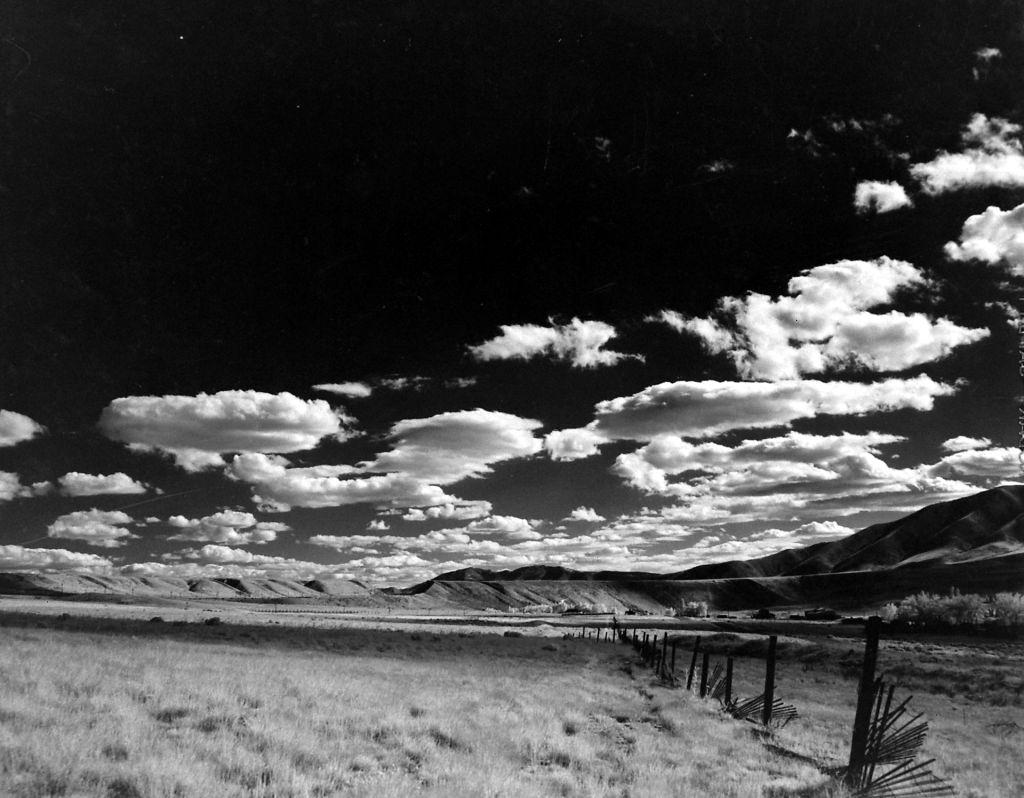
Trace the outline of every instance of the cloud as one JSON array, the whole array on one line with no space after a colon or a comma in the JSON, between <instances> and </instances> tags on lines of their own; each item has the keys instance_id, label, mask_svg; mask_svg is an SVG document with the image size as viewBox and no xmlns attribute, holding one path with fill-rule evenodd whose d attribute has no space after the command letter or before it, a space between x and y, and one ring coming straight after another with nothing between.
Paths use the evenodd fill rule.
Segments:
<instances>
[{"instance_id":1,"label":"cloud","mask_svg":"<svg viewBox=\"0 0 1024 798\"><path fill-rule=\"evenodd\" d=\"M1010 274L1019 277L1024 276L1024 203L1008 211L1004 211L994 206L989 206L984 212L968 217L963 226L960 236L960 243L948 242L944 249L946 256L955 261L977 260L990 264L1003 263Z\"/></svg>"},{"instance_id":2,"label":"cloud","mask_svg":"<svg viewBox=\"0 0 1024 798\"><path fill-rule=\"evenodd\" d=\"M484 517L490 514L492 509L491 503L485 500L475 500L456 503L450 503L423 508L413 507L401 515L403 521L418 522L430 520L469 520Z\"/></svg>"},{"instance_id":3,"label":"cloud","mask_svg":"<svg viewBox=\"0 0 1024 798\"><path fill-rule=\"evenodd\" d=\"M398 421L390 430L391 449L356 465L325 465L293 469L285 458L256 453L237 454L226 472L229 477L254 485L255 500L276 510L284 510L291 506L322 507L369 503L381 508L420 508L447 505L467 507L468 503L446 493L442 487L472 477L480 477L490 473L494 464L535 454L542 449L542 441L532 435L541 422L504 413L477 409L448 412L425 418Z\"/></svg>"},{"instance_id":4,"label":"cloud","mask_svg":"<svg viewBox=\"0 0 1024 798\"><path fill-rule=\"evenodd\" d=\"M525 360L540 356L545 356L570 363L577 368L595 368L599 366L612 366L624 359L644 359L639 355L623 353L602 349L608 342L617 336L617 332L613 326L599 321L583 321L575 317L567 324L560 325L549 320L549 326L531 325L500 325L501 335L469 348L472 355L481 361L519 359Z\"/></svg>"},{"instance_id":5,"label":"cloud","mask_svg":"<svg viewBox=\"0 0 1024 798\"><path fill-rule=\"evenodd\" d=\"M1000 49L993 47L983 47L975 51L975 56L978 61L983 62L988 62L994 59L1002 57L1002 53Z\"/></svg>"},{"instance_id":6,"label":"cloud","mask_svg":"<svg viewBox=\"0 0 1024 798\"><path fill-rule=\"evenodd\" d=\"M93 572L108 572L113 564L109 559L93 554L73 552L63 549L28 548L18 545L0 545L0 571L39 571L43 572L60 571Z\"/></svg>"},{"instance_id":7,"label":"cloud","mask_svg":"<svg viewBox=\"0 0 1024 798\"><path fill-rule=\"evenodd\" d=\"M27 498L47 495L52 492L53 486L48 482L37 482L29 486L21 484L19 474L12 472L0 471L0 502L10 501L15 498Z\"/></svg>"},{"instance_id":8,"label":"cloud","mask_svg":"<svg viewBox=\"0 0 1024 798\"><path fill-rule=\"evenodd\" d=\"M544 445L551 458L557 461L568 461L590 457L598 453L598 447L608 441L606 437L588 428L574 428L554 431L546 435Z\"/></svg>"},{"instance_id":9,"label":"cloud","mask_svg":"<svg viewBox=\"0 0 1024 798\"><path fill-rule=\"evenodd\" d=\"M260 504L269 504L277 511L286 511L291 507L332 507L363 503L367 503L382 507L418 507L458 502L457 498L446 494L443 489L415 477L397 473L356 476L360 471L352 466L318 466L302 468L289 468L263 454L237 454L226 472L229 477L249 483L254 489L254 501Z\"/></svg>"},{"instance_id":10,"label":"cloud","mask_svg":"<svg viewBox=\"0 0 1024 798\"><path fill-rule=\"evenodd\" d=\"M318 391L332 393L352 398L365 398L371 396L373 390L371 386L363 382L353 381L338 383L325 383L313 385L312 389Z\"/></svg>"},{"instance_id":11,"label":"cloud","mask_svg":"<svg viewBox=\"0 0 1024 798\"><path fill-rule=\"evenodd\" d=\"M491 472L491 464L531 456L542 449L542 442L533 436L533 431L541 426L541 422L512 415L478 408L474 410L447 412L426 418L398 421L390 430L389 437L394 441L391 450L377 456L374 460L359 464L366 470L401 474L439 485L451 484L469 477L479 477Z\"/></svg>"},{"instance_id":12,"label":"cloud","mask_svg":"<svg viewBox=\"0 0 1024 798\"><path fill-rule=\"evenodd\" d=\"M85 511L77 511L60 516L47 527L47 535L52 538L71 539L80 540L89 545L107 548L124 546L128 540L137 538L124 526L135 522L132 517L121 511L103 511L95 508Z\"/></svg>"},{"instance_id":13,"label":"cloud","mask_svg":"<svg viewBox=\"0 0 1024 798\"><path fill-rule=\"evenodd\" d=\"M383 519L372 519L367 526L367 530L372 531L388 531L390 527Z\"/></svg>"},{"instance_id":14,"label":"cloud","mask_svg":"<svg viewBox=\"0 0 1024 798\"><path fill-rule=\"evenodd\" d=\"M896 182L862 181L856 185L854 196L854 206L859 213L866 213L873 211L880 214L886 213L906 207L912 207L913 203L907 194L903 186Z\"/></svg>"},{"instance_id":15,"label":"cloud","mask_svg":"<svg viewBox=\"0 0 1024 798\"><path fill-rule=\"evenodd\" d=\"M911 175L920 182L925 192L934 195L956 190L987 187L1014 188L1024 186L1024 151L1019 138L1020 126L1000 118L989 118L982 114L974 114L962 135L963 151L958 153L940 152L932 161L911 165Z\"/></svg>"},{"instance_id":16,"label":"cloud","mask_svg":"<svg viewBox=\"0 0 1024 798\"><path fill-rule=\"evenodd\" d=\"M174 540L208 542L232 546L254 544L264 544L275 541L278 533L291 530L288 525L280 522L259 522L251 513L232 510L225 510L197 519L190 519L180 515L171 516L168 520L169 526L186 530L168 539Z\"/></svg>"},{"instance_id":17,"label":"cloud","mask_svg":"<svg viewBox=\"0 0 1024 798\"><path fill-rule=\"evenodd\" d=\"M351 421L323 400L303 400L289 393L272 394L251 391L226 391L195 396L133 396L114 400L103 410L99 424L102 431L110 438L129 444L136 449L161 451L172 455L179 466L190 471L223 465L222 454L231 452L286 453L312 449L326 435L341 439L347 436L342 423Z\"/></svg>"},{"instance_id":18,"label":"cloud","mask_svg":"<svg viewBox=\"0 0 1024 798\"><path fill-rule=\"evenodd\" d=\"M162 564L158 563L143 563L133 567L132 572L152 575L204 576L234 578L257 577L285 578L303 580L319 576L337 576L335 566L283 557L255 554L244 550L216 544L208 544L198 549L185 549L171 556L172 560L184 559L197 561L203 564L196 568L187 563Z\"/></svg>"},{"instance_id":19,"label":"cloud","mask_svg":"<svg viewBox=\"0 0 1024 798\"><path fill-rule=\"evenodd\" d=\"M943 318L933 321L923 313L905 314L894 310L879 314L867 310L893 301L898 290L927 285L924 275L909 263L884 257L871 261L846 261L815 267L790 280L787 295L774 298L754 293L743 298L727 297L720 300L716 318L688 319L670 310L648 320L664 322L675 329L697 335L711 353L728 353L743 378L779 380L853 367L877 371L900 371L946 357L956 347L985 339L989 330L963 328Z\"/></svg>"},{"instance_id":20,"label":"cloud","mask_svg":"<svg viewBox=\"0 0 1024 798\"><path fill-rule=\"evenodd\" d=\"M976 449L983 449L991 446L991 440L985 437L978 438L974 438L966 436L958 436L945 440L941 446L946 452L958 452Z\"/></svg>"},{"instance_id":21,"label":"cloud","mask_svg":"<svg viewBox=\"0 0 1024 798\"><path fill-rule=\"evenodd\" d=\"M1018 449L1009 447L987 449L973 449L958 451L943 457L940 461L928 468L928 473L934 476L953 479L978 478L1001 481L1006 480L1021 481L1024 477L1024 465L1021 461L1021 454Z\"/></svg>"},{"instance_id":22,"label":"cloud","mask_svg":"<svg viewBox=\"0 0 1024 798\"><path fill-rule=\"evenodd\" d=\"M599 402L595 408L595 419L587 428L607 440L627 440L650 441L660 435L707 438L732 430L788 426L792 421L830 415L863 415L900 409L931 410L936 397L952 395L954 387L920 376L907 379L895 378L868 383L838 381L796 380L769 382L682 381L651 386L633 395Z\"/></svg>"},{"instance_id":23,"label":"cloud","mask_svg":"<svg viewBox=\"0 0 1024 798\"><path fill-rule=\"evenodd\" d=\"M69 472L57 480L61 491L64 495L76 497L100 495L130 495L146 493L150 489L146 485L136 481L123 472L106 475L94 475L77 472Z\"/></svg>"},{"instance_id":24,"label":"cloud","mask_svg":"<svg viewBox=\"0 0 1024 798\"><path fill-rule=\"evenodd\" d=\"M378 379L377 384L384 389L395 391L409 390L418 391L429 385L431 381L429 377L412 375L414 376L396 376Z\"/></svg>"},{"instance_id":25,"label":"cloud","mask_svg":"<svg viewBox=\"0 0 1024 798\"><path fill-rule=\"evenodd\" d=\"M605 517L597 513L593 508L581 506L572 511L564 520L567 521L593 522L602 522L606 520Z\"/></svg>"},{"instance_id":26,"label":"cloud","mask_svg":"<svg viewBox=\"0 0 1024 798\"><path fill-rule=\"evenodd\" d=\"M512 516L495 515L487 518L471 522L466 528L467 532L505 537L514 540L525 540L540 539L541 535L534 528L540 523L535 520L529 520Z\"/></svg>"},{"instance_id":27,"label":"cloud","mask_svg":"<svg viewBox=\"0 0 1024 798\"><path fill-rule=\"evenodd\" d=\"M9 447L31 439L45 432L45 428L27 416L11 411L0 409L0 447Z\"/></svg>"}]
</instances>

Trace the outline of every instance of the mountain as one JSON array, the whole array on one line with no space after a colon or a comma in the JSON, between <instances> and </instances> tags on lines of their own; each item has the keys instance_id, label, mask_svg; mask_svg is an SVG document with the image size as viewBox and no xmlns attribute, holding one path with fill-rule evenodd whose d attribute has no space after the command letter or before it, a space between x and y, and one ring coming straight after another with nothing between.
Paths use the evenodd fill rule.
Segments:
<instances>
[{"instance_id":1,"label":"mountain","mask_svg":"<svg viewBox=\"0 0 1024 798\"><path fill-rule=\"evenodd\" d=\"M828 603L844 607L897 599L920 590L992 593L1002 590L1024 590L1024 485L1007 485L952 501L933 504L901 519L872 526L841 539L783 551L757 559L707 564L676 573L584 572L552 566L530 566L509 571L469 569L442 574L405 592L481 609L567 601L605 605L610 609L656 609L698 599L720 609Z\"/></svg>"}]
</instances>

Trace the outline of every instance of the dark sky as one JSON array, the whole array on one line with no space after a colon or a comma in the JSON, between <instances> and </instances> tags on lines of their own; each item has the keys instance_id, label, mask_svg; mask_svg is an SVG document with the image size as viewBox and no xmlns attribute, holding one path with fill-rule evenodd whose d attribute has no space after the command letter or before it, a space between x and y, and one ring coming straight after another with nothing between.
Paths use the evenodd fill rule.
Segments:
<instances>
[{"instance_id":1,"label":"dark sky","mask_svg":"<svg viewBox=\"0 0 1024 798\"><path fill-rule=\"evenodd\" d=\"M0 409L0 567L71 568L158 574L339 573L406 581L452 566L544 563L673 571L710 559L749 556L821 539L1016 476L1016 306L1024 260L1024 152L1020 140L1024 17L1018 3L736 2L146 2L7 2L0 50Z\"/></svg>"}]
</instances>

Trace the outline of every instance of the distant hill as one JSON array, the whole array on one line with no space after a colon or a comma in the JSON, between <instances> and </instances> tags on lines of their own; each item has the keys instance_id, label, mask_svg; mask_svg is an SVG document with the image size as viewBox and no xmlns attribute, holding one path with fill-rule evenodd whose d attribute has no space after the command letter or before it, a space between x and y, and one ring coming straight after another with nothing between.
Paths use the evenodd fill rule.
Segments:
<instances>
[{"instance_id":1,"label":"distant hill","mask_svg":"<svg viewBox=\"0 0 1024 798\"><path fill-rule=\"evenodd\" d=\"M410 588L374 589L352 580L216 579L9 573L0 575L0 594L95 597L110 600L149 599L222 599L328 603L367 608L395 607L431 611L492 610L567 602L602 606L619 612L631 609L655 611L690 601L706 601L715 609L736 610L766 606L829 606L853 609L902 598L919 590L991 593L1003 590L1024 591L1024 484L997 488L953 501L934 504L896 521L875 525L838 540L784 551L762 558L704 565L672 574L614 571L589 572L548 565L535 565L511 570L463 569L445 573Z\"/></svg>"},{"instance_id":2,"label":"distant hill","mask_svg":"<svg viewBox=\"0 0 1024 798\"><path fill-rule=\"evenodd\" d=\"M552 566L530 566L513 570L464 569L440 575L405 592L478 608L553 603L563 599L578 603L603 604L611 609L655 609L688 600L703 600L720 609L829 603L841 607L897 599L920 590L945 591L955 587L967 592L989 593L1004 590L1024 590L1024 485L1009 485L951 501L930 505L902 519L872 526L841 539L783 551L761 558L704 565L676 573L584 572Z\"/></svg>"}]
</instances>

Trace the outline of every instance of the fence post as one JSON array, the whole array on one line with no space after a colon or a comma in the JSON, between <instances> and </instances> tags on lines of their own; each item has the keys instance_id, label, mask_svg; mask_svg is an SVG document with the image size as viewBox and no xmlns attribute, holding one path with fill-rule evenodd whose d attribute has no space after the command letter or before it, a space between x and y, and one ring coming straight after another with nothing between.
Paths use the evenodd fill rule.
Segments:
<instances>
[{"instance_id":1,"label":"fence post","mask_svg":"<svg viewBox=\"0 0 1024 798\"><path fill-rule=\"evenodd\" d=\"M691 689L695 669L700 645L700 638L698 635L695 639L694 647L691 661L688 673L687 682L687 690Z\"/></svg>"},{"instance_id":2,"label":"fence post","mask_svg":"<svg viewBox=\"0 0 1024 798\"><path fill-rule=\"evenodd\" d=\"M731 703L732 695L733 667L734 662L732 657L728 657L726 665L725 699L727 705Z\"/></svg>"},{"instance_id":3,"label":"fence post","mask_svg":"<svg viewBox=\"0 0 1024 798\"><path fill-rule=\"evenodd\" d=\"M762 721L765 726L769 726L772 716L772 705L774 701L777 636L769 636L769 642L767 658L764 695L764 705Z\"/></svg>"},{"instance_id":4,"label":"fence post","mask_svg":"<svg viewBox=\"0 0 1024 798\"><path fill-rule=\"evenodd\" d=\"M664 632L658 670L659 676L664 677L666 674L666 658L668 646L667 636L667 632Z\"/></svg>"},{"instance_id":5,"label":"fence post","mask_svg":"<svg viewBox=\"0 0 1024 798\"><path fill-rule=\"evenodd\" d=\"M709 652L705 651L702 658L700 690L699 696L702 698L706 697L708 682L709 656Z\"/></svg>"},{"instance_id":6,"label":"fence post","mask_svg":"<svg viewBox=\"0 0 1024 798\"><path fill-rule=\"evenodd\" d=\"M874 701L874 689L881 618L875 616L868 619L865 628L865 647L864 658L859 686L848 767L845 779L848 784L857 784L865 764L865 758L872 708Z\"/></svg>"}]
</instances>

